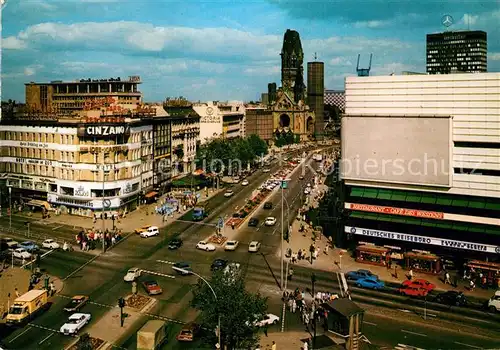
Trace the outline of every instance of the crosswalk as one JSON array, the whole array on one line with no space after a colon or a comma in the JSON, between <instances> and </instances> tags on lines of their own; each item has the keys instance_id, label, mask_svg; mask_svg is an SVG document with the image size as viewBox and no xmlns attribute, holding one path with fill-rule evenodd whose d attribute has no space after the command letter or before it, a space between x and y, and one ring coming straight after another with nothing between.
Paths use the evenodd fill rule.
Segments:
<instances>
[{"instance_id":1,"label":"crosswalk","mask_svg":"<svg viewBox=\"0 0 500 350\"><path fill-rule=\"evenodd\" d=\"M421 348L420 348L409 345L403 344L399 344L393 349L398 350L426 350Z\"/></svg>"}]
</instances>

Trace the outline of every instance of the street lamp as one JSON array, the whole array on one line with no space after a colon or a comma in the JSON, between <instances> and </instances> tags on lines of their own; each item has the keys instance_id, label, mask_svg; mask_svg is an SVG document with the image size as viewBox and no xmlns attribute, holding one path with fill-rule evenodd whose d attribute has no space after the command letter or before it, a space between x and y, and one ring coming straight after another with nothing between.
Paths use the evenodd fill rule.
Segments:
<instances>
[{"instance_id":1,"label":"street lamp","mask_svg":"<svg viewBox=\"0 0 500 350\"><path fill-rule=\"evenodd\" d=\"M105 194L105 183L106 173L104 161L104 156L103 159L103 171L102 190L102 236L102 248L103 254L106 250L105 243L105 201L106 203Z\"/></svg>"},{"instance_id":2,"label":"street lamp","mask_svg":"<svg viewBox=\"0 0 500 350\"><path fill-rule=\"evenodd\" d=\"M214 297L217 303L218 302L218 298L214 290L208 281L200 275L190 270L189 271L185 269L173 266L173 270L177 271L183 274L191 274L196 276L202 280L209 288L214 296ZM222 347L221 340L221 323L220 310L218 313L218 347L216 348L220 348ZM218 304L217 307L219 308Z\"/></svg>"},{"instance_id":3,"label":"street lamp","mask_svg":"<svg viewBox=\"0 0 500 350\"><path fill-rule=\"evenodd\" d=\"M9 229L12 230L12 208L11 201L12 187L10 186L8 187L9 195Z\"/></svg>"},{"instance_id":4,"label":"street lamp","mask_svg":"<svg viewBox=\"0 0 500 350\"><path fill-rule=\"evenodd\" d=\"M283 292L284 284L283 274L284 272L284 219L284 211L283 209L285 200L284 195L284 191L282 191L288 187L288 181L290 181L290 179L283 179L281 182L281 237L281 260L280 283L280 287ZM289 209L288 202L286 202L287 204L287 222L289 219Z\"/></svg>"}]
</instances>

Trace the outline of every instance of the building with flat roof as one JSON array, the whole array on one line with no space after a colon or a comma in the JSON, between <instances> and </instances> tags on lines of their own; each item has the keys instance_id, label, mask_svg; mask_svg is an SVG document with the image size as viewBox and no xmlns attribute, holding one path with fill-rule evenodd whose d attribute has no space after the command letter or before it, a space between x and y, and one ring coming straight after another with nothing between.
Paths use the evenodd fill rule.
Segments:
<instances>
[{"instance_id":1,"label":"building with flat roof","mask_svg":"<svg viewBox=\"0 0 500 350\"><path fill-rule=\"evenodd\" d=\"M481 73L476 74L418 75L394 76L346 77L346 107L342 122L342 145L341 176L345 183L345 210L347 214L343 236L337 238L347 244L363 245L358 258L363 261L382 264L393 258L405 266L431 273L440 272L439 262L452 260L458 268L468 259L487 261L500 260L500 73Z\"/></svg>"},{"instance_id":2,"label":"building with flat roof","mask_svg":"<svg viewBox=\"0 0 500 350\"><path fill-rule=\"evenodd\" d=\"M226 102L212 101L193 104L193 109L201 116L200 123L200 142L203 144L209 142L211 139L220 137L229 139L239 137L245 137L245 104L241 101L230 101Z\"/></svg>"},{"instance_id":3,"label":"building with flat roof","mask_svg":"<svg viewBox=\"0 0 500 350\"><path fill-rule=\"evenodd\" d=\"M483 31L450 31L441 33L427 34L427 43L426 48L427 58L427 73L432 74L472 73L487 72L487 33Z\"/></svg>"}]
</instances>

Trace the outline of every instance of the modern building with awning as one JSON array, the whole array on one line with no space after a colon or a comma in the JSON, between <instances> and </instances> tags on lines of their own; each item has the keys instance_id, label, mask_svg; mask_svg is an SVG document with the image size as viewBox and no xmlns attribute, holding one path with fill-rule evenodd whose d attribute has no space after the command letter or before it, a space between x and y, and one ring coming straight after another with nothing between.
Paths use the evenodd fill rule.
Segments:
<instances>
[{"instance_id":1,"label":"modern building with awning","mask_svg":"<svg viewBox=\"0 0 500 350\"><path fill-rule=\"evenodd\" d=\"M474 259L493 262L500 261L500 105L500 73L479 73L474 74L420 75L361 77L346 77L346 110L342 120L342 155L340 167L341 178L344 182L343 201L344 217L342 239L343 246L355 248L358 261L381 265L388 264L392 256L408 266L416 266L431 273L438 273L444 260L452 260L458 267Z\"/></svg>"}]
</instances>

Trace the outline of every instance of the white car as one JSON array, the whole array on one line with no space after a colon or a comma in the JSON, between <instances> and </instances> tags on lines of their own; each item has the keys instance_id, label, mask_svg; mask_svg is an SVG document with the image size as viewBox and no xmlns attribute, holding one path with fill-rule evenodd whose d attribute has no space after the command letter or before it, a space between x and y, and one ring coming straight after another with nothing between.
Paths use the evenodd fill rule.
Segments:
<instances>
[{"instance_id":1,"label":"white car","mask_svg":"<svg viewBox=\"0 0 500 350\"><path fill-rule=\"evenodd\" d=\"M265 318L259 321L255 321L254 324L255 327L262 327L266 325L270 325L277 324L280 320L281 319L277 316L273 314L268 314L263 317Z\"/></svg>"},{"instance_id":2,"label":"white car","mask_svg":"<svg viewBox=\"0 0 500 350\"><path fill-rule=\"evenodd\" d=\"M52 239L47 239L41 243L43 248L52 249L59 249L60 247L60 245Z\"/></svg>"},{"instance_id":3,"label":"white car","mask_svg":"<svg viewBox=\"0 0 500 350\"><path fill-rule=\"evenodd\" d=\"M132 282L136 280L137 278L141 276L141 270L138 268L130 268L127 273L124 277L124 281L127 282Z\"/></svg>"},{"instance_id":4,"label":"white car","mask_svg":"<svg viewBox=\"0 0 500 350\"><path fill-rule=\"evenodd\" d=\"M31 257L31 253L30 253L23 248L18 248L13 251L13 256L20 259L30 259Z\"/></svg>"},{"instance_id":5,"label":"white car","mask_svg":"<svg viewBox=\"0 0 500 350\"><path fill-rule=\"evenodd\" d=\"M65 335L76 335L80 329L82 329L85 325L89 323L91 319L91 314L81 313L76 313L71 315L66 323L60 328L60 332Z\"/></svg>"},{"instance_id":6,"label":"white car","mask_svg":"<svg viewBox=\"0 0 500 350\"><path fill-rule=\"evenodd\" d=\"M267 217L265 220L265 225L268 226L273 226L275 225L277 221L276 218L272 217Z\"/></svg>"},{"instance_id":7,"label":"white car","mask_svg":"<svg viewBox=\"0 0 500 350\"><path fill-rule=\"evenodd\" d=\"M264 170L263 168L263 173L269 173L270 171L270 169L266 168Z\"/></svg>"},{"instance_id":8,"label":"white car","mask_svg":"<svg viewBox=\"0 0 500 350\"><path fill-rule=\"evenodd\" d=\"M260 242L256 241L251 241L249 245L248 252L258 252L260 250L261 244Z\"/></svg>"},{"instance_id":9,"label":"white car","mask_svg":"<svg viewBox=\"0 0 500 350\"><path fill-rule=\"evenodd\" d=\"M306 195L309 195L310 193L310 188L306 188L304 191L305 196Z\"/></svg>"},{"instance_id":10,"label":"white car","mask_svg":"<svg viewBox=\"0 0 500 350\"><path fill-rule=\"evenodd\" d=\"M226 198L233 196L234 192L231 190L229 190L224 193L224 197L228 197Z\"/></svg>"},{"instance_id":11,"label":"white car","mask_svg":"<svg viewBox=\"0 0 500 350\"><path fill-rule=\"evenodd\" d=\"M242 186L246 186L249 185L249 181L247 180L243 180L241 184Z\"/></svg>"},{"instance_id":12,"label":"white car","mask_svg":"<svg viewBox=\"0 0 500 350\"><path fill-rule=\"evenodd\" d=\"M147 230L140 233L140 237L145 238L159 235L159 231L158 227L154 226L152 226L147 229Z\"/></svg>"},{"instance_id":13,"label":"white car","mask_svg":"<svg viewBox=\"0 0 500 350\"><path fill-rule=\"evenodd\" d=\"M215 245L211 244L212 243L208 243L205 241L201 241L197 243L196 248L201 250L208 251L215 251L216 249Z\"/></svg>"},{"instance_id":14,"label":"white car","mask_svg":"<svg viewBox=\"0 0 500 350\"><path fill-rule=\"evenodd\" d=\"M226 252L227 251L235 251L239 244L240 243L236 240L229 240L231 241L227 241L224 248Z\"/></svg>"},{"instance_id":15,"label":"white car","mask_svg":"<svg viewBox=\"0 0 500 350\"><path fill-rule=\"evenodd\" d=\"M500 311L500 290L497 290L493 296L489 299L488 304L488 309L492 311Z\"/></svg>"}]
</instances>

